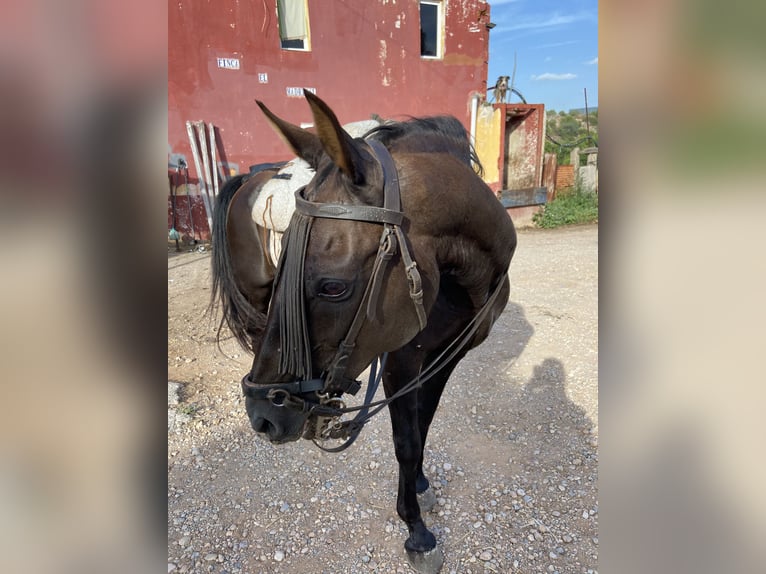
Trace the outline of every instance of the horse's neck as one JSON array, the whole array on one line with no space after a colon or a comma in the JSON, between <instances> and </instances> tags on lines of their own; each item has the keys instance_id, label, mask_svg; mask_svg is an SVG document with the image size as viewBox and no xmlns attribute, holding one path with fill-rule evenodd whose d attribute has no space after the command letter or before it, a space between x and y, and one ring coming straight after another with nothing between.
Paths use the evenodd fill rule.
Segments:
<instances>
[{"instance_id":1,"label":"horse's neck","mask_svg":"<svg viewBox=\"0 0 766 574\"><path fill-rule=\"evenodd\" d=\"M419 243L427 253L414 253L415 258L431 257L440 272L448 272L466 292L476 306L482 306L489 291L507 267L516 244L515 230L509 217L489 188L465 164L454 158L446 159L443 154L398 155L402 181L406 182L402 189L408 218L411 222L412 234L419 237Z\"/></svg>"}]
</instances>

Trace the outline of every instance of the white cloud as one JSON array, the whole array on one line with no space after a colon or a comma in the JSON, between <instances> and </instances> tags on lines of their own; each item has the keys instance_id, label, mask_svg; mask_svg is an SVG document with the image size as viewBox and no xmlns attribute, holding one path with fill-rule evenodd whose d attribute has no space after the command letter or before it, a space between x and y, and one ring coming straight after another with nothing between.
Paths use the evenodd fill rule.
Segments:
<instances>
[{"instance_id":1,"label":"white cloud","mask_svg":"<svg viewBox=\"0 0 766 574\"><path fill-rule=\"evenodd\" d=\"M571 73L558 74L552 73L544 73L539 75L532 75L531 79L536 81L551 80L568 80L575 79L578 75Z\"/></svg>"},{"instance_id":2,"label":"white cloud","mask_svg":"<svg viewBox=\"0 0 766 574\"><path fill-rule=\"evenodd\" d=\"M579 42L576 40L571 40L569 41L565 41L553 43L543 44L536 46L531 47L530 49L544 49L563 46L568 45L576 44Z\"/></svg>"},{"instance_id":3,"label":"white cloud","mask_svg":"<svg viewBox=\"0 0 766 574\"><path fill-rule=\"evenodd\" d=\"M584 63L587 65L597 65L598 63L598 57L595 57L595 58Z\"/></svg>"},{"instance_id":4,"label":"white cloud","mask_svg":"<svg viewBox=\"0 0 766 574\"><path fill-rule=\"evenodd\" d=\"M586 12L581 12L576 14L568 14L564 15L557 13L550 15L542 15L540 14L525 18L521 18L503 25L503 31L509 31L529 29L551 28L593 18L591 14Z\"/></svg>"}]
</instances>

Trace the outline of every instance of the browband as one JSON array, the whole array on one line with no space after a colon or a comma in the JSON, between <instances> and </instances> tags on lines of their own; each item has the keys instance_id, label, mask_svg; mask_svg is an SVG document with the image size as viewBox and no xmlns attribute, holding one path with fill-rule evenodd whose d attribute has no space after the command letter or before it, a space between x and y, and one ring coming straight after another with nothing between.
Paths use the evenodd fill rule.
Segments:
<instances>
[{"instance_id":1,"label":"browband","mask_svg":"<svg viewBox=\"0 0 766 574\"><path fill-rule=\"evenodd\" d=\"M307 200L303 194L305 188L301 188L295 192L296 210L305 215L314 217L360 221L401 226L404 216L401 207L398 174L390 154L383 144L376 140L367 140L368 145L372 148L380 163L384 176L384 207L323 203L317 203Z\"/></svg>"},{"instance_id":2,"label":"browband","mask_svg":"<svg viewBox=\"0 0 766 574\"><path fill-rule=\"evenodd\" d=\"M322 218L340 219L378 223L387 223L393 225L401 225L404 216L402 212L374 206L359 206L339 204L317 203L307 200L303 195L304 187L295 192L296 210L305 215Z\"/></svg>"}]
</instances>

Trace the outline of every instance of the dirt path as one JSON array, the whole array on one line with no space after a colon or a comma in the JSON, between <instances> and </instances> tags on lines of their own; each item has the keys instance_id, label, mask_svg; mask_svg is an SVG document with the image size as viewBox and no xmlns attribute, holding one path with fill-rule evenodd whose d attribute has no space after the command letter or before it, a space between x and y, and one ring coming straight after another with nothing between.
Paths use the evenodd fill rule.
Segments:
<instances>
[{"instance_id":1,"label":"dirt path","mask_svg":"<svg viewBox=\"0 0 766 574\"><path fill-rule=\"evenodd\" d=\"M427 471L439 501L426 520L445 552L444 572L588 573L597 571L598 525L597 478L597 341L597 225L549 231L520 231L517 253L511 267L511 300L486 343L468 354L452 376L435 419L426 449ZM356 444L340 456L323 453L306 441L276 447L257 438L248 425L238 383L252 359L228 339L221 344L226 356L215 347L215 323L202 316L210 295L209 253L168 253L168 379L181 383L180 403L169 407L168 571L231 573L304 573L411 572L402 548L407 533L395 510L397 475L388 416L382 413L367 426Z\"/></svg>"}]
</instances>

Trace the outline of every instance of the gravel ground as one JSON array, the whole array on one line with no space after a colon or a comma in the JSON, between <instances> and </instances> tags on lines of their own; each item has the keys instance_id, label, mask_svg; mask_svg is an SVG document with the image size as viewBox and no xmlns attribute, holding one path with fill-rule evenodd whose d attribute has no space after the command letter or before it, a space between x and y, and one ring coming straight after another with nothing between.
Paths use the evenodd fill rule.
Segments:
<instances>
[{"instance_id":1,"label":"gravel ground","mask_svg":"<svg viewBox=\"0 0 766 574\"><path fill-rule=\"evenodd\" d=\"M426 446L426 470L439 502L424 519L446 554L442 573L588 573L597 571L598 536L597 311L597 225L551 230L522 230L511 270L511 300L487 341L464 359L448 383ZM210 292L210 256L208 252L168 253L168 572L232 573L378 573L412 572L403 549L407 529L394 511L398 476L387 413L377 416L348 451L334 455L319 451L308 440L275 447L254 435L246 418L238 381L252 361L230 338L216 349L215 322L203 316Z\"/></svg>"}]
</instances>

